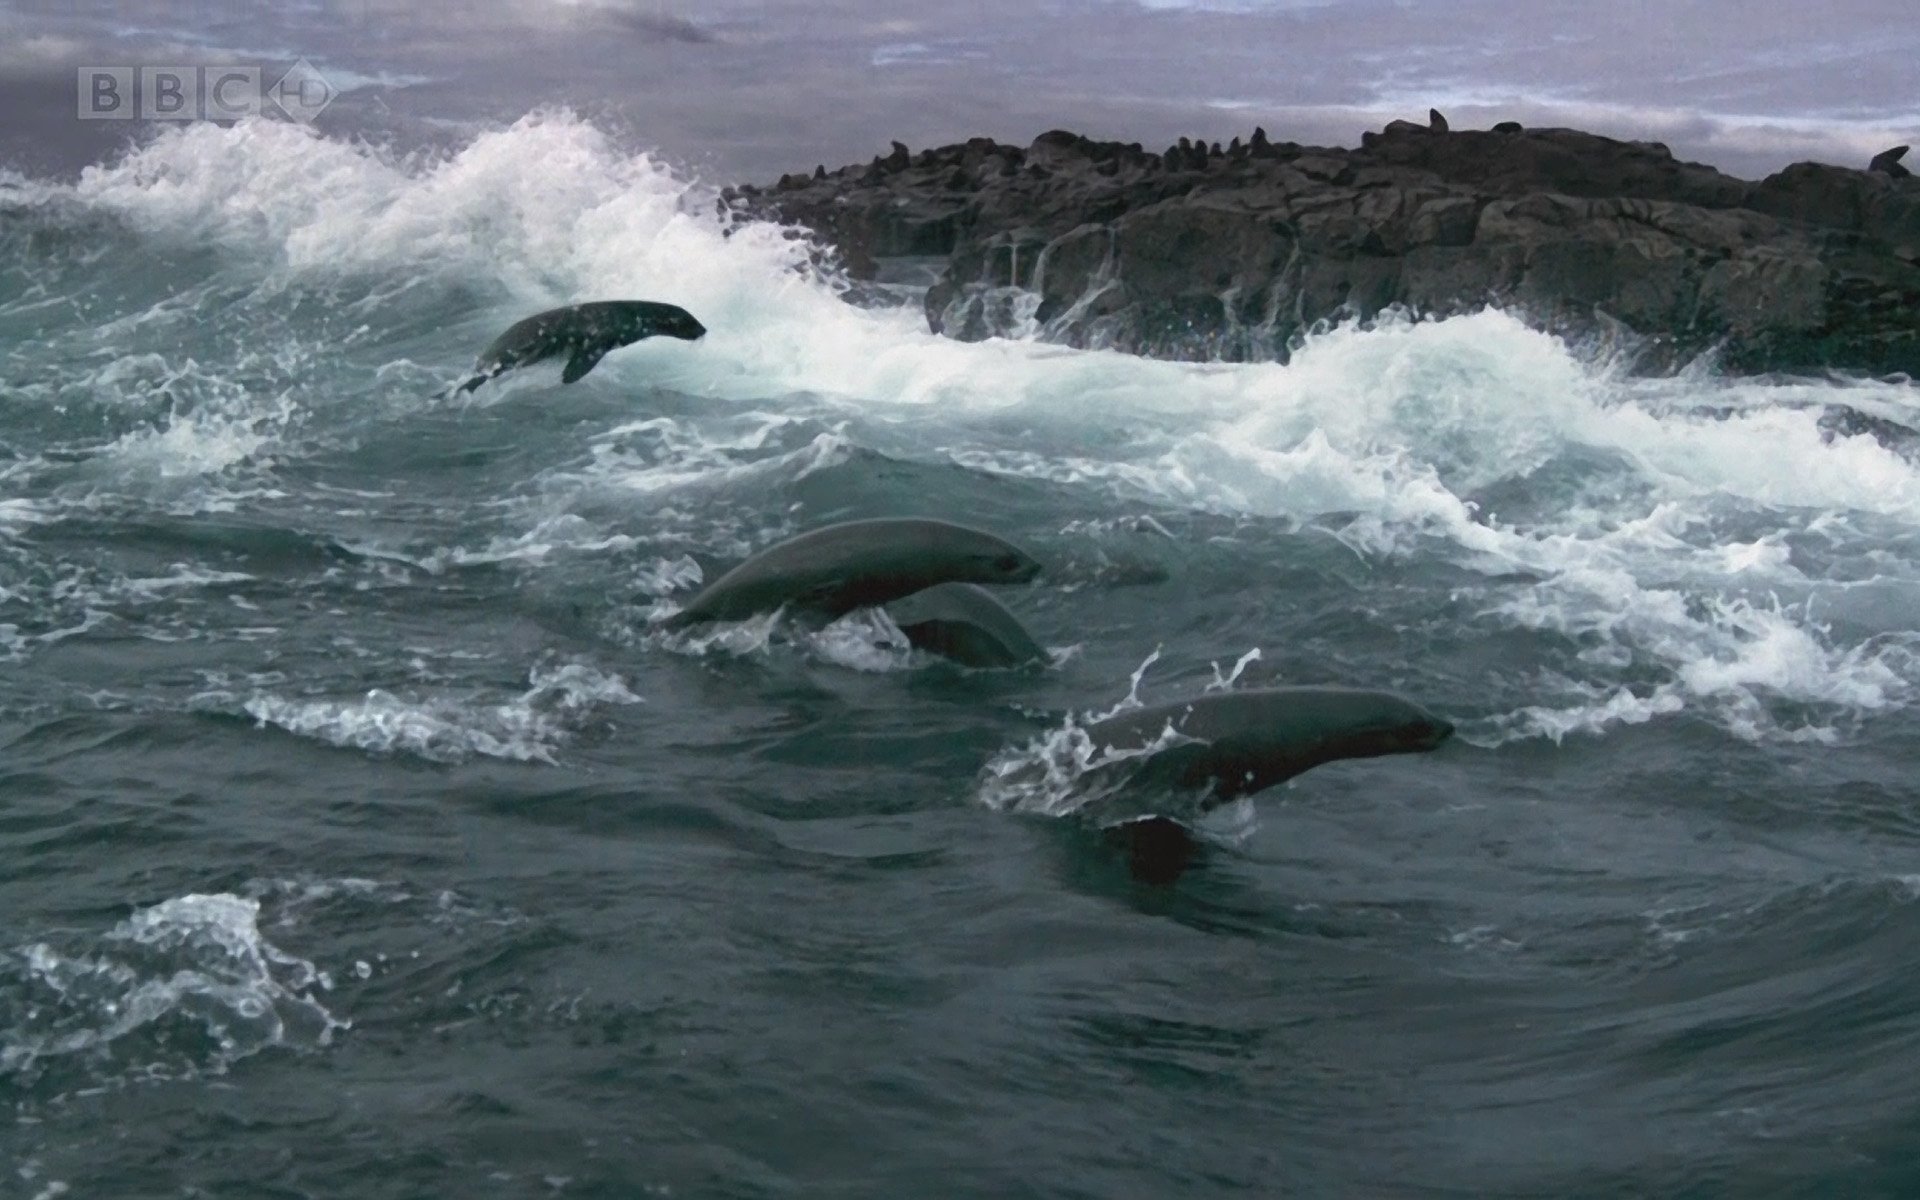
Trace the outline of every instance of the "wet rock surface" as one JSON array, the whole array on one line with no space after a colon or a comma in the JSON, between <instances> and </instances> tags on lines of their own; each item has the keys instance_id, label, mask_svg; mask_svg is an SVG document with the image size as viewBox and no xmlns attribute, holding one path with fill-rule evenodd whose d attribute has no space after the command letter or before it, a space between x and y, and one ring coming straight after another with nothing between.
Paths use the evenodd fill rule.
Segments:
<instances>
[{"instance_id":1,"label":"wet rock surface","mask_svg":"<svg viewBox=\"0 0 1920 1200\"><path fill-rule=\"evenodd\" d=\"M1675 159L1663 144L1619 141L1569 129L1449 130L1439 123L1394 122L1350 150L1272 141L1263 129L1223 146L1185 139L1159 152L1054 130L1022 148L985 139L915 153L900 143L868 164L787 176L774 186L731 189L726 202L742 212L807 226L856 281L875 278L884 259L945 256L946 268L924 299L931 328L964 340L1015 332L1172 358L1274 359L1314 323L1401 309L1440 316L1498 303L1555 332L1630 338L1648 365L1667 365L1713 349L1733 371L1841 369L1920 374L1920 180L1894 171L1798 163L1756 184Z\"/></svg>"}]
</instances>

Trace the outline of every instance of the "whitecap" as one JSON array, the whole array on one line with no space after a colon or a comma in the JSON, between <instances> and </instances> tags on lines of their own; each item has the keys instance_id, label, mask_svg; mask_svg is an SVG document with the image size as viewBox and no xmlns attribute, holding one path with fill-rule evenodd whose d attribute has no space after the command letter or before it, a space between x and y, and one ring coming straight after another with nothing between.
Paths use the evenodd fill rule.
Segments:
<instances>
[{"instance_id":1,"label":"whitecap","mask_svg":"<svg viewBox=\"0 0 1920 1200\"><path fill-rule=\"evenodd\" d=\"M220 893L184 895L140 910L98 938L50 937L0 954L0 1007L8 1017L0 1033L0 1076L31 1083L51 1073L76 1072L87 1086L115 1085L136 1080L220 1075L238 1061L273 1047L313 1049L329 1045L336 1031L347 1028L318 998L332 985L315 964L279 949L260 933L258 900Z\"/></svg>"}]
</instances>

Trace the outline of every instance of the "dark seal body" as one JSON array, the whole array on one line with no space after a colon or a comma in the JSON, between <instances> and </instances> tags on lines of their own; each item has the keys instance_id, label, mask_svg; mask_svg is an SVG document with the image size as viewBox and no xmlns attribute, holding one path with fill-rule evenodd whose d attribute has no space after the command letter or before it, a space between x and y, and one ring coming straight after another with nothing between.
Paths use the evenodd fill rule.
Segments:
<instances>
[{"instance_id":1,"label":"dark seal body","mask_svg":"<svg viewBox=\"0 0 1920 1200\"><path fill-rule=\"evenodd\" d=\"M1907 145L1900 145L1875 155L1870 161L1868 169L1898 179L1903 179L1911 176L1913 172L1900 161L1911 148Z\"/></svg>"},{"instance_id":2,"label":"dark seal body","mask_svg":"<svg viewBox=\"0 0 1920 1200\"><path fill-rule=\"evenodd\" d=\"M1047 654L1009 610L983 588L971 583L946 583L917 592L887 606L888 615L914 646L974 669L1010 668L1048 660Z\"/></svg>"},{"instance_id":3,"label":"dark seal body","mask_svg":"<svg viewBox=\"0 0 1920 1200\"><path fill-rule=\"evenodd\" d=\"M1097 748L1110 751L1144 748L1162 738L1170 727L1182 739L1153 755L1145 769L1177 787L1211 786L1214 800L1224 801L1263 790L1329 761L1433 750L1453 734L1453 725L1405 699L1385 692L1327 687L1289 687L1211 694L1181 702L1131 710L1091 725L1085 730Z\"/></svg>"},{"instance_id":4,"label":"dark seal body","mask_svg":"<svg viewBox=\"0 0 1920 1200\"><path fill-rule=\"evenodd\" d=\"M815 620L830 621L859 608L884 605L935 585L952 582L1025 583L1038 575L1041 565L1019 548L992 534L944 521L919 518L880 518L839 523L801 534L753 556L706 587L666 623L675 628L712 620L738 620L784 607Z\"/></svg>"},{"instance_id":5,"label":"dark seal body","mask_svg":"<svg viewBox=\"0 0 1920 1200\"><path fill-rule=\"evenodd\" d=\"M561 382L571 384L589 372L607 352L649 337L660 335L695 341L706 333L705 327L682 307L651 301L601 301L571 305L542 312L513 324L483 351L476 363L476 375L459 387L462 392L470 391L510 369L562 355L567 358Z\"/></svg>"}]
</instances>

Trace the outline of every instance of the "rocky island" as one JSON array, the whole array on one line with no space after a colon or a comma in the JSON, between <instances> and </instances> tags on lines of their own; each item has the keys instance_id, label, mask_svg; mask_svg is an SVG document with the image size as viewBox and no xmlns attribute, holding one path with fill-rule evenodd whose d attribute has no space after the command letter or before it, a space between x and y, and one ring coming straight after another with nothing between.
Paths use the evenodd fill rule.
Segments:
<instances>
[{"instance_id":1,"label":"rocky island","mask_svg":"<svg viewBox=\"0 0 1920 1200\"><path fill-rule=\"evenodd\" d=\"M917 153L899 143L873 162L728 191L725 202L740 212L805 226L854 280L872 279L887 260L909 256L946 259L924 302L931 329L965 340L1026 330L1069 345L1110 347L1162 357L1241 360L1284 357L1293 340L1319 322L1400 309L1440 316L1498 303L1544 328L1573 335L1632 333L1646 366L1670 365L1711 350L1729 371L1847 370L1920 375L1920 184L1900 162L1903 146L1879 155L1866 170L1802 162L1755 183L1677 159L1663 144L1621 141L1569 129L1452 130L1436 111L1425 125L1397 120L1350 150L1273 141L1260 129L1225 146L1184 140L1159 152L1055 130L1020 148L983 138Z\"/></svg>"}]
</instances>

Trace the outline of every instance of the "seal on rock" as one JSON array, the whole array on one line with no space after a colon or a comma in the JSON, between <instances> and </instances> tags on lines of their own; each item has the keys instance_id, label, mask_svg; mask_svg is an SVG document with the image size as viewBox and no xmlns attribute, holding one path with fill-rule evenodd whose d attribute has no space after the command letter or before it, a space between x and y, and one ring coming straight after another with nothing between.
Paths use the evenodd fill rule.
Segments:
<instances>
[{"instance_id":1,"label":"seal on rock","mask_svg":"<svg viewBox=\"0 0 1920 1200\"><path fill-rule=\"evenodd\" d=\"M1900 161L1911 147L1903 144L1882 152L1871 159L1868 170L1881 173L1896 178L1907 178L1913 173Z\"/></svg>"}]
</instances>

